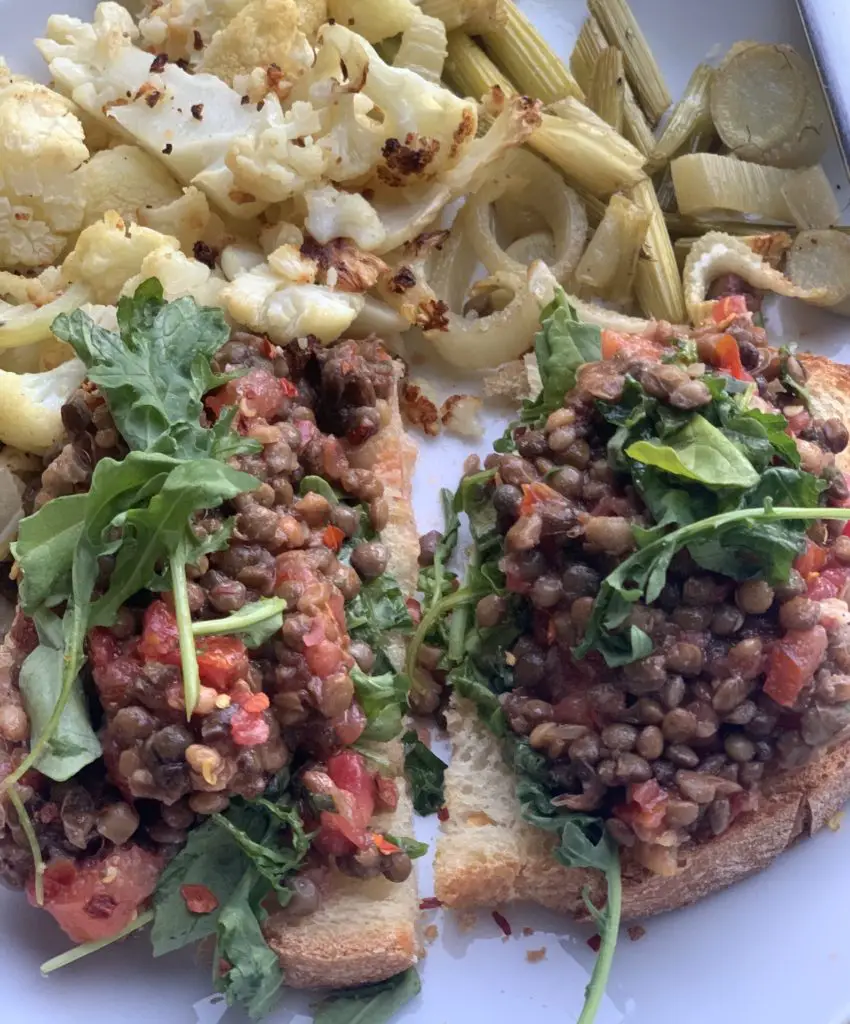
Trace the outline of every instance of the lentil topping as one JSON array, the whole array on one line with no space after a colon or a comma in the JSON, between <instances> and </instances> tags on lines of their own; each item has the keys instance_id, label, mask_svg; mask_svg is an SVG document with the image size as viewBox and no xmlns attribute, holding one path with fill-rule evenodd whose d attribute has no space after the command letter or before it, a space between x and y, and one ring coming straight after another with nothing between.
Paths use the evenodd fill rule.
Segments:
<instances>
[{"instance_id":1,"label":"lentil topping","mask_svg":"<svg viewBox=\"0 0 850 1024\"><path fill-rule=\"evenodd\" d=\"M369 643L410 625L404 598L387 570L387 554L378 537L389 516L382 483L371 471L350 465L348 455L387 423L396 370L378 341L344 342L330 350L309 337L279 348L265 338L236 330L213 358L212 371L232 378L205 397L202 427L231 418L236 437L253 441L252 450L230 456L229 467L251 476L256 487L190 517L197 554L185 565L185 598L191 617L200 686L188 719L178 593L169 585L141 590L122 603L111 625L95 625L86 632L82 696L103 754L62 782L30 768L15 786L45 863L43 904L77 942L113 936L134 919L189 836L223 822L243 843L261 841L244 822L264 807L276 810L268 836L290 834L294 852L284 843L281 863L292 863L284 888L282 866L274 886L288 917L301 917L318 909L332 865L351 875L403 881L411 872L410 856L368 829L375 806L395 807L397 787L351 746L362 737L386 741L400 731L402 697L394 683L376 699L372 672L394 674L385 654ZM49 510L54 500L87 495L100 462L126 458L128 449L99 387L87 381L62 408L67 438L47 459L39 487L28 496L33 510ZM0 737L3 743L2 778L16 770L26 755L30 726L17 684L24 662L45 638L20 610L0 650ZM0 839L0 878L39 899L39 882L25 830L13 807L4 803ZM121 569L121 555L102 558L92 600L97 605ZM122 881L105 890L99 881L107 868ZM222 900L211 879L205 905ZM263 796L285 797L277 811ZM378 619L365 612L380 599ZM228 615L234 627L218 629Z\"/></svg>"},{"instance_id":2,"label":"lentil topping","mask_svg":"<svg viewBox=\"0 0 850 1024\"><path fill-rule=\"evenodd\" d=\"M806 369L791 353L772 350L744 304L722 301L719 319L673 347L653 347L601 332L605 361L585 356L588 335L563 340L556 316L544 321L542 347L562 344L561 366L540 364L545 388L480 467L471 466L453 506L468 513L477 549L465 588L437 603L412 647L420 671L439 662L454 690L475 702L491 728L508 731L520 776L545 785L554 809L593 815L630 859L659 874L675 874L691 845L719 835L758 806L761 792L777 774L801 767L850 736L850 558L848 480L834 462L849 440L842 422L812 416L805 391ZM443 606L467 617L466 657L458 658L433 626ZM801 520L770 520L770 506L801 506ZM423 558L432 565L442 537L422 541ZM438 707L444 672L429 674ZM562 365L571 357L574 365L565 379Z\"/></svg>"}]
</instances>

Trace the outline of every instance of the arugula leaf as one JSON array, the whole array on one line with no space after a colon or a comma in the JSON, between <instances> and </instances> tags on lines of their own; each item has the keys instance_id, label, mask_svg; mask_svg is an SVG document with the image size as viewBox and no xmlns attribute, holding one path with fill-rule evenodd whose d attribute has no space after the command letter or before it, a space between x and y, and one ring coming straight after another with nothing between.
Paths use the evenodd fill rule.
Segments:
<instances>
[{"instance_id":1,"label":"arugula leaf","mask_svg":"<svg viewBox=\"0 0 850 1024\"><path fill-rule=\"evenodd\" d=\"M154 957L159 956L200 940L215 933L220 910L233 895L246 870L246 859L240 847L222 834L221 830L211 819L190 831L185 845L166 867L159 879L155 895L155 917L151 935ZM207 914L197 914L189 911L180 890L185 884L204 884L218 899L219 908Z\"/></svg>"},{"instance_id":2,"label":"arugula leaf","mask_svg":"<svg viewBox=\"0 0 850 1024\"><path fill-rule=\"evenodd\" d=\"M23 574L19 586L19 599L23 610L29 615L43 605L54 605L66 599L70 592L72 567L74 552L82 531L88 500L85 494L57 497L43 505L36 514L24 518L19 524L18 537L10 548Z\"/></svg>"},{"instance_id":3,"label":"arugula leaf","mask_svg":"<svg viewBox=\"0 0 850 1024\"><path fill-rule=\"evenodd\" d=\"M88 375L106 397L117 428L133 450L160 452L183 457L222 456L219 446L227 440L227 454L259 450L257 444L231 434L229 421L211 430L200 425L203 394L232 378L213 374L209 360L229 338L230 330L222 310L198 306L189 296L165 304L161 283L152 278L140 285L133 296L120 299L118 307L119 334L96 325L83 311L60 315L51 326L56 336L70 344L88 369Z\"/></svg>"},{"instance_id":4,"label":"arugula leaf","mask_svg":"<svg viewBox=\"0 0 850 1024\"><path fill-rule=\"evenodd\" d=\"M326 498L331 505L339 504L339 496L330 484L324 478L313 475L307 475L301 481L299 488L299 494L303 496L310 492L314 492L319 494Z\"/></svg>"},{"instance_id":5,"label":"arugula leaf","mask_svg":"<svg viewBox=\"0 0 850 1024\"><path fill-rule=\"evenodd\" d=\"M402 738L404 754L405 771L411 786L414 808L416 813L424 816L436 812L444 803L443 783L446 764L420 741L415 731L409 730Z\"/></svg>"},{"instance_id":6,"label":"arugula leaf","mask_svg":"<svg viewBox=\"0 0 850 1024\"><path fill-rule=\"evenodd\" d=\"M49 611L41 610L34 616L41 644L26 657L20 671L20 688L31 727L31 741L35 747L42 736L47 736L46 746L35 764L39 771L55 781L64 782L101 756L102 748L89 719L81 680L75 678L55 729L48 732L47 727L62 690L64 653L64 640L61 621Z\"/></svg>"},{"instance_id":7,"label":"arugula leaf","mask_svg":"<svg viewBox=\"0 0 850 1024\"><path fill-rule=\"evenodd\" d=\"M720 404L718 410L721 424L726 435L744 451L755 468L760 471L766 469L777 456L796 469L800 464L800 456L793 437L786 432L788 421L782 414L766 413L754 407L742 408L729 402Z\"/></svg>"},{"instance_id":8,"label":"arugula leaf","mask_svg":"<svg viewBox=\"0 0 850 1024\"><path fill-rule=\"evenodd\" d=\"M363 739L385 742L399 735L402 729L402 719L409 689L409 681L405 675L389 671L380 675L368 675L355 666L349 673L354 684L356 695L367 717L368 723L363 735Z\"/></svg>"},{"instance_id":9,"label":"arugula leaf","mask_svg":"<svg viewBox=\"0 0 850 1024\"><path fill-rule=\"evenodd\" d=\"M191 627L194 636L238 634L248 648L259 647L270 639L281 629L286 602L280 598L262 598L223 618L193 622Z\"/></svg>"},{"instance_id":10,"label":"arugula leaf","mask_svg":"<svg viewBox=\"0 0 850 1024\"><path fill-rule=\"evenodd\" d=\"M474 704L481 719L496 736L504 735L507 730L507 723L498 698L491 688L487 677L476 666L471 658L452 669L447 676L447 682L455 692Z\"/></svg>"},{"instance_id":11,"label":"arugula leaf","mask_svg":"<svg viewBox=\"0 0 850 1024\"><path fill-rule=\"evenodd\" d=\"M812 411L812 402L810 393L803 383L796 380L790 373L788 369L789 359L793 357L796 350L796 345L780 347L780 369L779 378L783 387L787 392L796 396L808 411Z\"/></svg>"},{"instance_id":12,"label":"arugula leaf","mask_svg":"<svg viewBox=\"0 0 850 1024\"><path fill-rule=\"evenodd\" d=\"M398 837L388 833L384 835L387 840L397 846L412 859L417 859L425 855L429 849L428 844L409 837Z\"/></svg>"},{"instance_id":13,"label":"arugula leaf","mask_svg":"<svg viewBox=\"0 0 850 1024\"><path fill-rule=\"evenodd\" d=\"M633 443L625 450L628 457L649 466L653 466L670 474L701 483L711 488L750 488L758 483L759 475L746 457L733 442L701 415L692 416L687 424L666 438L666 445L653 440L644 440Z\"/></svg>"},{"instance_id":14,"label":"arugula leaf","mask_svg":"<svg viewBox=\"0 0 850 1024\"><path fill-rule=\"evenodd\" d=\"M336 994L321 1002L315 1012L313 1024L387 1024L400 1009L418 995L421 990L421 982L415 969L411 968L385 982Z\"/></svg>"},{"instance_id":15,"label":"arugula leaf","mask_svg":"<svg viewBox=\"0 0 850 1024\"><path fill-rule=\"evenodd\" d=\"M349 633L352 639L366 643L377 653L381 653L386 644L386 635L393 632L410 633L413 623L402 592L397 582L391 574L385 573L373 581L363 584L355 598L346 604L346 618ZM388 663L384 658L383 665L388 667Z\"/></svg>"},{"instance_id":16,"label":"arugula leaf","mask_svg":"<svg viewBox=\"0 0 850 1024\"><path fill-rule=\"evenodd\" d=\"M249 833L251 818L241 823L235 823L229 815L213 814L210 820L229 835L258 873L274 890L282 905L287 905L292 893L283 883L286 877L294 872L300 865L307 851L308 844L304 844L304 833L297 812L291 812L296 818L285 817L274 814L276 821L273 829L267 830L265 838L261 841L254 840ZM291 848L270 845L266 840L282 824L289 826L297 840Z\"/></svg>"},{"instance_id":17,"label":"arugula leaf","mask_svg":"<svg viewBox=\"0 0 850 1024\"><path fill-rule=\"evenodd\" d=\"M257 873L253 868L249 868L228 901L220 910L216 924L217 943L214 959L214 974L217 990L223 992L229 1005L239 1003L245 1007L251 1019L258 1020L267 1015L275 1005L284 979L278 956L267 944L250 898L257 879ZM231 966L223 974L218 970L222 960Z\"/></svg>"}]
</instances>

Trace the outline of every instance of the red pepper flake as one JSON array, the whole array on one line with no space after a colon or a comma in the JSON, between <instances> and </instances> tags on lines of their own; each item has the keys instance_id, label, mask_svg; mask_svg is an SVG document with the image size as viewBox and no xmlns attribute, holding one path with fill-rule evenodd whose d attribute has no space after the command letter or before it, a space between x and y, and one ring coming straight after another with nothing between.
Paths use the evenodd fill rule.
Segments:
<instances>
[{"instance_id":1,"label":"red pepper flake","mask_svg":"<svg viewBox=\"0 0 850 1024\"><path fill-rule=\"evenodd\" d=\"M598 934L592 936L587 940L587 944L595 953L598 952L601 946L601 936Z\"/></svg>"},{"instance_id":2,"label":"red pepper flake","mask_svg":"<svg viewBox=\"0 0 850 1024\"><path fill-rule=\"evenodd\" d=\"M437 897L428 897L421 900L419 906L419 910L435 910L440 908L443 904Z\"/></svg>"},{"instance_id":3,"label":"red pepper flake","mask_svg":"<svg viewBox=\"0 0 850 1024\"><path fill-rule=\"evenodd\" d=\"M322 539L325 546L335 552L339 551L345 538L344 532L339 528L333 525L328 525L322 533Z\"/></svg>"},{"instance_id":4,"label":"red pepper flake","mask_svg":"<svg viewBox=\"0 0 850 1024\"><path fill-rule=\"evenodd\" d=\"M278 382L280 389L285 397L293 398L298 397L299 393L297 386L293 382L286 378L279 378Z\"/></svg>"},{"instance_id":5,"label":"red pepper flake","mask_svg":"<svg viewBox=\"0 0 850 1024\"><path fill-rule=\"evenodd\" d=\"M196 29L193 33L193 43L195 51L199 51L203 49L204 45L203 39L200 32Z\"/></svg>"},{"instance_id":6,"label":"red pepper flake","mask_svg":"<svg viewBox=\"0 0 850 1024\"><path fill-rule=\"evenodd\" d=\"M632 941L639 941L646 933L646 929L640 925L632 925L627 928L628 937Z\"/></svg>"},{"instance_id":7,"label":"red pepper flake","mask_svg":"<svg viewBox=\"0 0 850 1024\"><path fill-rule=\"evenodd\" d=\"M158 90L153 90L145 94L145 101L150 108L154 108L162 97L162 93Z\"/></svg>"},{"instance_id":8,"label":"red pepper flake","mask_svg":"<svg viewBox=\"0 0 850 1024\"><path fill-rule=\"evenodd\" d=\"M445 806L443 806L438 809L437 813L437 817L440 822L448 821L450 816L448 808Z\"/></svg>"},{"instance_id":9,"label":"red pepper flake","mask_svg":"<svg viewBox=\"0 0 850 1024\"><path fill-rule=\"evenodd\" d=\"M186 884L181 886L180 891L188 910L195 914L204 914L209 913L216 909L219 904L217 898L206 886L198 884Z\"/></svg>"},{"instance_id":10,"label":"red pepper flake","mask_svg":"<svg viewBox=\"0 0 850 1024\"><path fill-rule=\"evenodd\" d=\"M168 62L168 55L165 53L159 53L154 59L149 68L149 73L161 73L165 68Z\"/></svg>"},{"instance_id":11,"label":"red pepper flake","mask_svg":"<svg viewBox=\"0 0 850 1024\"><path fill-rule=\"evenodd\" d=\"M492 914L493 919L505 936L510 937L512 934L512 929L510 924L506 918L502 914L497 911L493 911Z\"/></svg>"}]
</instances>

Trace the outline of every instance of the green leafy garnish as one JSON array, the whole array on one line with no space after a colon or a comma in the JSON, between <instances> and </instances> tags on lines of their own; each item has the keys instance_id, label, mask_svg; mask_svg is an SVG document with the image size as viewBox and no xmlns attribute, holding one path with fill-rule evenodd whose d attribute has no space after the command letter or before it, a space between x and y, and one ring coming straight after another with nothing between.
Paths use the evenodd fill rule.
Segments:
<instances>
[{"instance_id":1,"label":"green leafy garnish","mask_svg":"<svg viewBox=\"0 0 850 1024\"><path fill-rule=\"evenodd\" d=\"M323 1001L316 1009L313 1024L387 1024L400 1009L421 992L421 982L415 969L410 969L384 982L336 994Z\"/></svg>"},{"instance_id":2,"label":"green leafy garnish","mask_svg":"<svg viewBox=\"0 0 850 1024\"><path fill-rule=\"evenodd\" d=\"M280 598L261 598L224 618L205 620L192 623L192 632L195 637L213 635L238 634L247 647L256 649L272 637L281 629L286 602Z\"/></svg>"},{"instance_id":3,"label":"green leafy garnish","mask_svg":"<svg viewBox=\"0 0 850 1024\"><path fill-rule=\"evenodd\" d=\"M356 696L367 718L367 726L363 734L363 739L374 741L385 742L399 735L402 728L402 723L409 687L407 677L391 670L380 675L368 675L355 666L349 673L354 684Z\"/></svg>"},{"instance_id":4,"label":"green leafy garnish","mask_svg":"<svg viewBox=\"0 0 850 1024\"><path fill-rule=\"evenodd\" d=\"M299 494L302 496L312 492L317 493L326 498L331 505L339 504L339 497L332 486L323 478L315 475L307 475L301 481L299 488Z\"/></svg>"},{"instance_id":5,"label":"green leafy garnish","mask_svg":"<svg viewBox=\"0 0 850 1024\"><path fill-rule=\"evenodd\" d=\"M399 837L388 833L384 835L387 840L397 846L412 859L416 859L425 855L428 850L428 844L409 837Z\"/></svg>"},{"instance_id":6,"label":"green leafy garnish","mask_svg":"<svg viewBox=\"0 0 850 1024\"><path fill-rule=\"evenodd\" d=\"M405 773L411 786L414 808L417 814L426 816L439 810L445 803L443 784L446 765L436 754L423 744L415 732L410 729L402 738L404 753Z\"/></svg>"}]
</instances>

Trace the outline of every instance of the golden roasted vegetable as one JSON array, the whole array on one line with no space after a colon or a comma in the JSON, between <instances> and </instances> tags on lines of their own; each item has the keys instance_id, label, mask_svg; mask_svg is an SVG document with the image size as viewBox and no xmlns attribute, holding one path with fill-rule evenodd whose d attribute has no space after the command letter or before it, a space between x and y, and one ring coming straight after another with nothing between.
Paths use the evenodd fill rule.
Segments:
<instances>
[{"instance_id":1,"label":"golden roasted vegetable","mask_svg":"<svg viewBox=\"0 0 850 1024\"><path fill-rule=\"evenodd\" d=\"M622 52L614 47L607 47L596 62L587 99L588 106L600 117L614 128L618 133L623 134L625 96L624 92L625 82L624 69Z\"/></svg>"},{"instance_id":2,"label":"golden roasted vegetable","mask_svg":"<svg viewBox=\"0 0 850 1024\"><path fill-rule=\"evenodd\" d=\"M623 304L629 300L633 290L639 255L643 246L650 220L650 212L623 196L616 193L611 199L605 214L578 265L574 277L579 295L583 297L596 297Z\"/></svg>"},{"instance_id":3,"label":"golden roasted vegetable","mask_svg":"<svg viewBox=\"0 0 850 1024\"><path fill-rule=\"evenodd\" d=\"M684 321L685 309L681 282L678 267L669 234L651 181L647 179L632 189L631 198L650 216L649 225L641 254L639 258L635 281L635 290L639 305L646 315L656 319L679 323Z\"/></svg>"},{"instance_id":4,"label":"golden roasted vegetable","mask_svg":"<svg viewBox=\"0 0 850 1024\"><path fill-rule=\"evenodd\" d=\"M596 18L609 44L618 47L623 53L628 78L651 124L656 124L672 102L671 97L659 67L652 54L645 38L626 0L588 0L589 13Z\"/></svg>"},{"instance_id":5,"label":"golden roasted vegetable","mask_svg":"<svg viewBox=\"0 0 850 1024\"><path fill-rule=\"evenodd\" d=\"M715 69L700 63L693 73L682 97L677 103L651 153L647 166L648 173L654 173L662 168L678 153L684 149L705 148L704 142L714 137L714 127L710 106L710 92Z\"/></svg>"},{"instance_id":6,"label":"golden roasted vegetable","mask_svg":"<svg viewBox=\"0 0 850 1024\"><path fill-rule=\"evenodd\" d=\"M504 0L505 24L482 34L485 47L499 66L521 92L546 103L551 103L568 96L584 99L583 92L564 63L555 55L539 32L511 0Z\"/></svg>"},{"instance_id":7,"label":"golden roasted vegetable","mask_svg":"<svg viewBox=\"0 0 850 1024\"><path fill-rule=\"evenodd\" d=\"M721 212L746 215L755 224L758 218L781 223L791 223L786 201L782 194L782 188L794 172L744 162L733 157L714 154L700 153L680 157L672 161L671 168L679 212L686 215L716 216Z\"/></svg>"}]
</instances>

